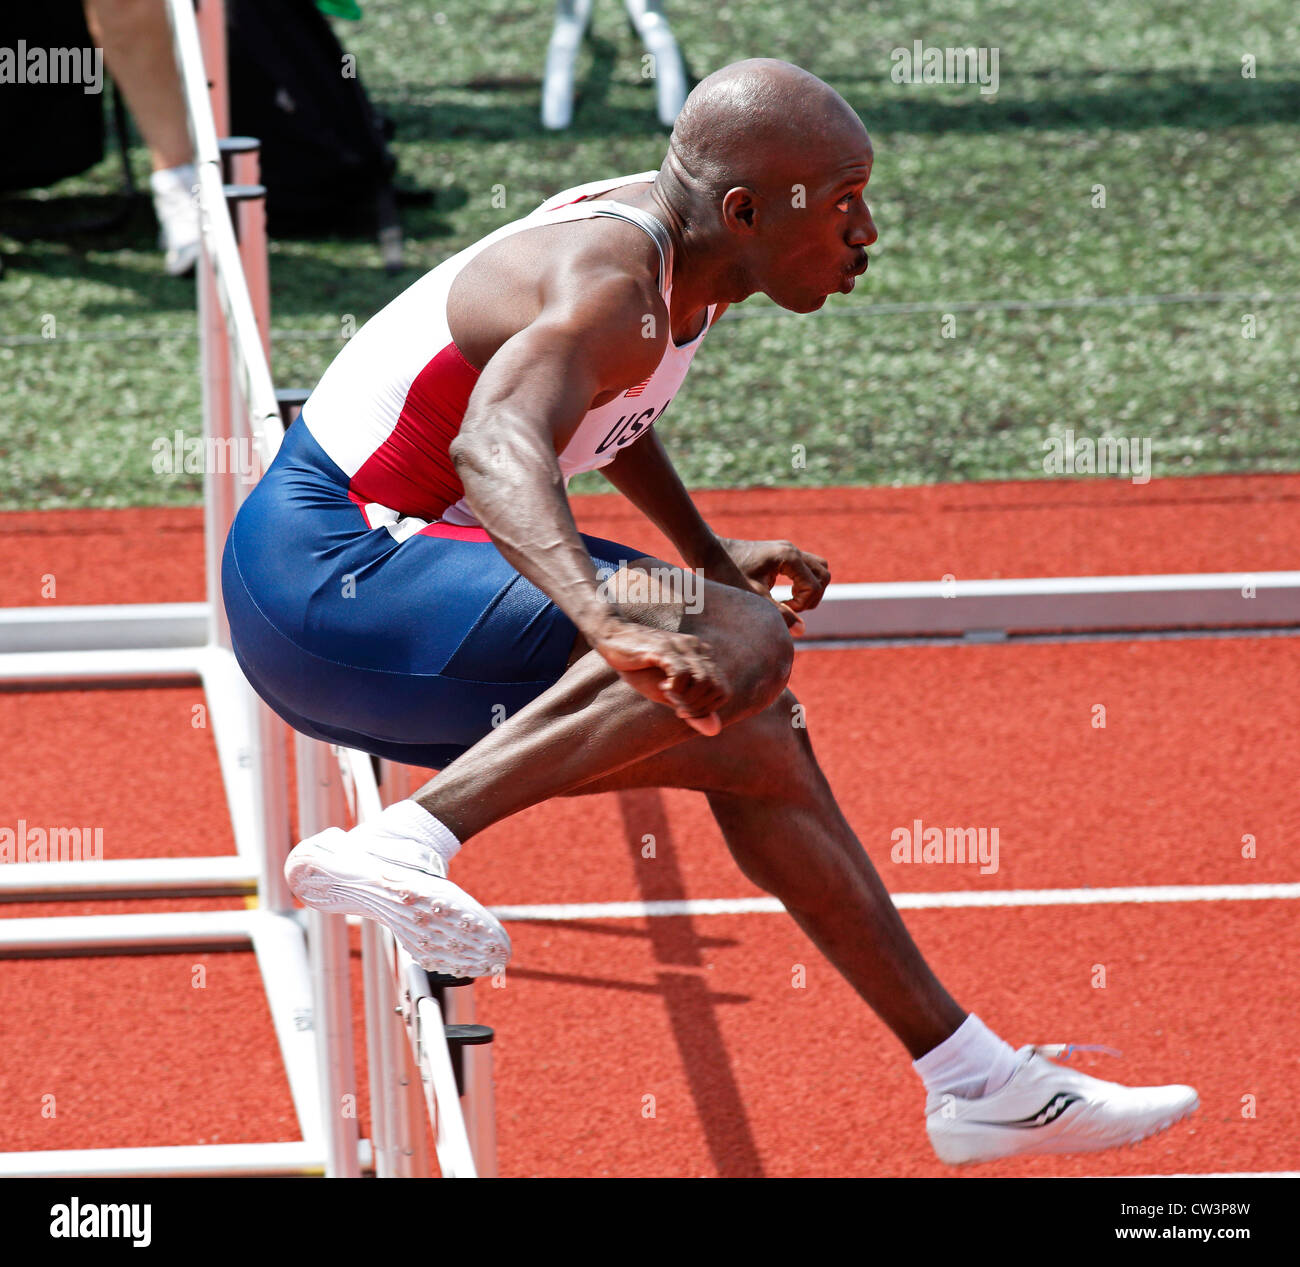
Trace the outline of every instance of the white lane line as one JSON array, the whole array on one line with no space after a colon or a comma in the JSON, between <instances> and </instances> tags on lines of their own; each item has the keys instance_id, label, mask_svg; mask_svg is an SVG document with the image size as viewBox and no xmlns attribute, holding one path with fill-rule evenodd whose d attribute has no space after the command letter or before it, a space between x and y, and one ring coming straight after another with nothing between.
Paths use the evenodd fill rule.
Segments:
<instances>
[{"instance_id":1,"label":"white lane line","mask_svg":"<svg viewBox=\"0 0 1300 1267\"><path fill-rule=\"evenodd\" d=\"M982 907L986 908L1073 905L1300 899L1300 883L1274 884L1133 887L916 893L893 894L894 905L903 910ZM776 898L704 899L498 906L490 908L500 920L540 920L627 919L643 917L782 913L785 909Z\"/></svg>"}]
</instances>

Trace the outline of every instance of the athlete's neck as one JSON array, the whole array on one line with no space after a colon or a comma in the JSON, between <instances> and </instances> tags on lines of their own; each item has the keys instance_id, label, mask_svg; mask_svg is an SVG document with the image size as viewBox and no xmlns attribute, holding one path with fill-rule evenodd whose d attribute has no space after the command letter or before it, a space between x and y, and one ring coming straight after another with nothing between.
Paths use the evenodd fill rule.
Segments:
<instances>
[{"instance_id":1,"label":"athlete's neck","mask_svg":"<svg viewBox=\"0 0 1300 1267\"><path fill-rule=\"evenodd\" d=\"M678 331L692 332L699 328L703 311L718 302L738 302L736 281L727 265L719 265L716 251L711 251L701 237L700 226L683 207L689 205L685 198L673 196L675 191L664 181L662 171L660 177L633 203L657 216L665 226L672 240L674 249L670 318L676 342Z\"/></svg>"}]
</instances>

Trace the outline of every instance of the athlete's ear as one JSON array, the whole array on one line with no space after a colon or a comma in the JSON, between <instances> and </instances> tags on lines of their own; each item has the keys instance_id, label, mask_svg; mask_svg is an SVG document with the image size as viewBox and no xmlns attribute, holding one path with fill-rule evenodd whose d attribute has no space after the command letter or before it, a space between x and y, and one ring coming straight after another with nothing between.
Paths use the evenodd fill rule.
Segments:
<instances>
[{"instance_id":1,"label":"athlete's ear","mask_svg":"<svg viewBox=\"0 0 1300 1267\"><path fill-rule=\"evenodd\" d=\"M742 225L751 231L755 228L756 202L752 191L744 187L734 187L727 192L723 199L722 208L724 223L733 228Z\"/></svg>"}]
</instances>

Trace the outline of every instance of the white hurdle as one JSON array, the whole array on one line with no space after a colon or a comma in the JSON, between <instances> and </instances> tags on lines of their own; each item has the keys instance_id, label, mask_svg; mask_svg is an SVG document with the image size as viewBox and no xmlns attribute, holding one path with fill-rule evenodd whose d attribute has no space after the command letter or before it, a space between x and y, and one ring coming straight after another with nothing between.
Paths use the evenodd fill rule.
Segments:
<instances>
[{"instance_id":1,"label":"white hurdle","mask_svg":"<svg viewBox=\"0 0 1300 1267\"><path fill-rule=\"evenodd\" d=\"M52 1151L0 1155L0 1175L347 1174L350 1162L326 1145L339 1104L355 1094L342 1063L317 1060L316 1001L336 989L318 945L309 946L281 873L290 842L284 747L287 731L248 687L231 652L223 615L217 567L225 533L241 493L236 473L209 463L205 492L207 594L205 603L4 612L0 683L10 687L33 683L91 687L127 682L199 682L204 689L230 814L238 858L52 862L0 870L0 898L13 899L136 895L163 898L204 894L258 897L258 910L8 920L0 922L0 954L117 953L130 949L179 950L202 947L255 951L302 1135L301 1142ZM253 206L261 188L227 186L194 9L188 0L167 0L193 145L203 229L198 288L206 452L230 452L233 437L256 436L262 464L271 461L281 434L278 409L243 261L266 255L266 241ZM204 0L200 17L209 33L224 32L220 0ZM213 80L224 94L224 55L220 47L211 60ZM354 1138L352 1172L371 1158ZM238 240L227 198L237 200Z\"/></svg>"},{"instance_id":2,"label":"white hurdle","mask_svg":"<svg viewBox=\"0 0 1300 1267\"><path fill-rule=\"evenodd\" d=\"M72 688L131 683L200 683L204 689L236 844L236 858L45 862L0 866L0 901L115 896L256 896L255 910L0 920L0 955L249 948L256 953L302 1137L301 1141L0 1153L0 1176L105 1176L430 1174L423 1149L425 1100L416 1077L404 1096L387 1085L392 1062L371 1065L372 1098L395 1103L395 1119L409 1145L400 1165L388 1165L393 1135L383 1120L384 1155L358 1135L346 919L295 909L282 872L290 840L286 745L290 731L251 690L233 656L220 593L220 557L230 523L250 485L240 481L239 463L210 460L239 453L239 441L252 441L262 471L272 462L283 435L281 408L269 369L269 286L262 187L258 183L256 141L217 137L226 131L223 0L166 0L193 145L202 234L197 283L205 451L209 456L204 491L206 597L205 602L0 611L0 688L45 683ZM486 1166L467 1154L460 1099L444 1074L455 1060L418 983L394 985L398 966L376 979L410 1004L412 1044L399 1035L394 1050L428 1073L440 1136L451 1139L442 1174L494 1174L493 1143L485 1146ZM346 791L359 781L366 813L378 802L369 757L331 753L327 746L295 735L299 836L346 823ZM365 1002L370 1023L392 1038L394 1011L381 1009L373 989Z\"/></svg>"}]
</instances>

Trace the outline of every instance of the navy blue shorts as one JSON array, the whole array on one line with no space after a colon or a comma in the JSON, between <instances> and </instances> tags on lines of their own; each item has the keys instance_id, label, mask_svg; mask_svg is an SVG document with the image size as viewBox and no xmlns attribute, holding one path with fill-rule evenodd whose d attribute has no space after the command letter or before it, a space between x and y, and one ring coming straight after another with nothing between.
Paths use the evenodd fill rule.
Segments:
<instances>
[{"instance_id":1,"label":"navy blue shorts","mask_svg":"<svg viewBox=\"0 0 1300 1267\"><path fill-rule=\"evenodd\" d=\"M410 764L439 770L560 679L577 634L574 624L547 595L513 569L482 529L433 524L399 542L385 527L370 528L359 504L349 496L348 480L299 419L289 428L277 457L238 511L223 552L222 589L236 658L256 693L285 721L307 736ZM598 570L606 574L645 552L585 534L583 540Z\"/></svg>"}]
</instances>

